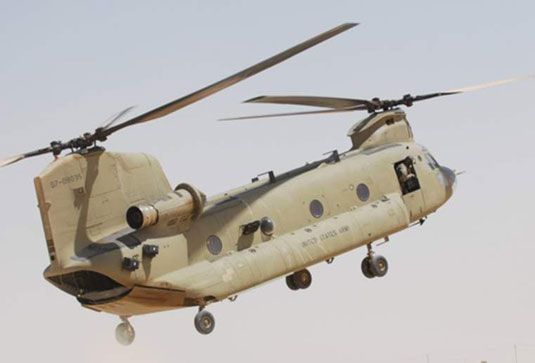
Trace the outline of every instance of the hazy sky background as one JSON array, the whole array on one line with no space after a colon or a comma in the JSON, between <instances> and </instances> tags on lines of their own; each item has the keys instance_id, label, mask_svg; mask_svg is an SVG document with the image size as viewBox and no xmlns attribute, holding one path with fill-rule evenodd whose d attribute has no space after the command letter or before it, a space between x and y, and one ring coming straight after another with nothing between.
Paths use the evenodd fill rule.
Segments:
<instances>
[{"instance_id":1,"label":"hazy sky background","mask_svg":"<svg viewBox=\"0 0 535 363\"><path fill-rule=\"evenodd\" d=\"M345 21L359 21L362 25L234 87L157 122L134 127L115 135L105 144L109 150L151 153L160 160L172 184L188 181L210 195L246 183L252 176L270 169L281 172L318 158L332 148L348 149L347 129L365 114L347 114L217 124L219 117L297 109L262 105L240 105L241 100L263 94L301 94L355 97L396 97L408 93L440 91L535 72L535 3L531 1L223 1L0 1L0 6L0 156L7 156L44 146L54 139L69 139L104 122L110 115L135 104L139 113L202 87ZM366 280L360 270L363 248L338 258L333 265L321 264L312 268L314 281L310 290L290 292L282 279L244 294L234 303L224 302L210 307L218 322L211 336L200 336L193 328L194 308L133 318L138 338L128 349L115 343L116 317L83 309L72 297L61 292L41 278L48 261L32 180L52 157L37 158L0 170L2 240L0 314L0 350L3 361L108 362L332 362L395 363L430 362L513 362L513 344L518 344L518 362L535 362L535 242L533 238L535 159L533 148L535 84L534 80L475 93L428 101L408 110L417 140L428 147L441 164L468 172L461 176L453 199L422 227L400 233L377 250L390 260L390 272L384 279Z\"/></svg>"}]
</instances>

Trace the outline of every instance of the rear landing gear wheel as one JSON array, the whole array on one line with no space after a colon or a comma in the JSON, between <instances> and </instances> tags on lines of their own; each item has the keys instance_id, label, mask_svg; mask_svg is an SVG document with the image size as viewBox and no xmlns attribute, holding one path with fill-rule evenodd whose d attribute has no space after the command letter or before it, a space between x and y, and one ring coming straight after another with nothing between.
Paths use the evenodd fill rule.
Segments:
<instances>
[{"instance_id":1,"label":"rear landing gear wheel","mask_svg":"<svg viewBox=\"0 0 535 363\"><path fill-rule=\"evenodd\" d=\"M197 331L201 334L205 335L209 334L214 330L215 326L215 319L211 313L205 310L200 310L196 315L194 320L194 324Z\"/></svg>"},{"instance_id":2,"label":"rear landing gear wheel","mask_svg":"<svg viewBox=\"0 0 535 363\"><path fill-rule=\"evenodd\" d=\"M376 255L371 257L370 262L370 269L374 276L377 277L381 277L385 276L388 271L388 262L386 258L382 256L378 255Z\"/></svg>"},{"instance_id":3,"label":"rear landing gear wheel","mask_svg":"<svg viewBox=\"0 0 535 363\"><path fill-rule=\"evenodd\" d=\"M362 272L364 275L366 277L370 279L374 278L375 276L371 269L371 266L370 257L365 257L362 261L361 266Z\"/></svg>"},{"instance_id":4,"label":"rear landing gear wheel","mask_svg":"<svg viewBox=\"0 0 535 363\"><path fill-rule=\"evenodd\" d=\"M135 338L135 331L133 327L126 318L120 318L124 321L123 322L119 324L116 328L115 332L116 340L122 345L126 346L131 345Z\"/></svg>"}]
</instances>

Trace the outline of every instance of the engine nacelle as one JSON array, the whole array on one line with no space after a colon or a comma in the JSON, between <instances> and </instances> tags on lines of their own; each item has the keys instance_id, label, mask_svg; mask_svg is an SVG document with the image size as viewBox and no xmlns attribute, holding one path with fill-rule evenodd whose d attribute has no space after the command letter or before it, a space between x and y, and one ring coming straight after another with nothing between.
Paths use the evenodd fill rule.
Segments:
<instances>
[{"instance_id":1,"label":"engine nacelle","mask_svg":"<svg viewBox=\"0 0 535 363\"><path fill-rule=\"evenodd\" d=\"M174 191L169 193L163 198L152 203L144 203L132 206L126 211L126 218L128 225L132 228L137 230L151 226L158 225L171 227L176 225L179 230L184 230L201 215L207 197L201 192L189 184L183 183L176 187Z\"/></svg>"}]
</instances>

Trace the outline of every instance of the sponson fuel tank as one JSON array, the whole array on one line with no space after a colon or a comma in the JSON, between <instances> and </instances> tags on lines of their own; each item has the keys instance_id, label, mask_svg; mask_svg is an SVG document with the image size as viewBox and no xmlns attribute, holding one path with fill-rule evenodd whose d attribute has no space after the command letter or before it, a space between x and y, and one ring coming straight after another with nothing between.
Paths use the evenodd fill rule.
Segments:
<instances>
[{"instance_id":1,"label":"sponson fuel tank","mask_svg":"<svg viewBox=\"0 0 535 363\"><path fill-rule=\"evenodd\" d=\"M410 222L407 209L398 193L391 193L365 206L352 208L349 211L284 234L275 238L268 243L262 243L240 251L229 252L224 256L213 262L205 260L182 269L155 278L154 285L188 292L190 299L205 299L211 295L217 301L275 278L304 268L389 235L406 228ZM102 306L98 309L106 310L106 306Z\"/></svg>"}]
</instances>

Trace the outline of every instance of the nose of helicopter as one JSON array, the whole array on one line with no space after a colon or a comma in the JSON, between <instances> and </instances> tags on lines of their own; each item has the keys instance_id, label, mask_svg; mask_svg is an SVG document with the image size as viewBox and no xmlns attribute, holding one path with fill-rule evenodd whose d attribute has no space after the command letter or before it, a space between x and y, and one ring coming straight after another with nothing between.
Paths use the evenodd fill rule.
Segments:
<instances>
[{"instance_id":1,"label":"nose of helicopter","mask_svg":"<svg viewBox=\"0 0 535 363\"><path fill-rule=\"evenodd\" d=\"M440 169L445 181L446 195L446 199L449 199L453 193L454 190L456 186L456 173L451 169L447 167L441 166Z\"/></svg>"}]
</instances>

